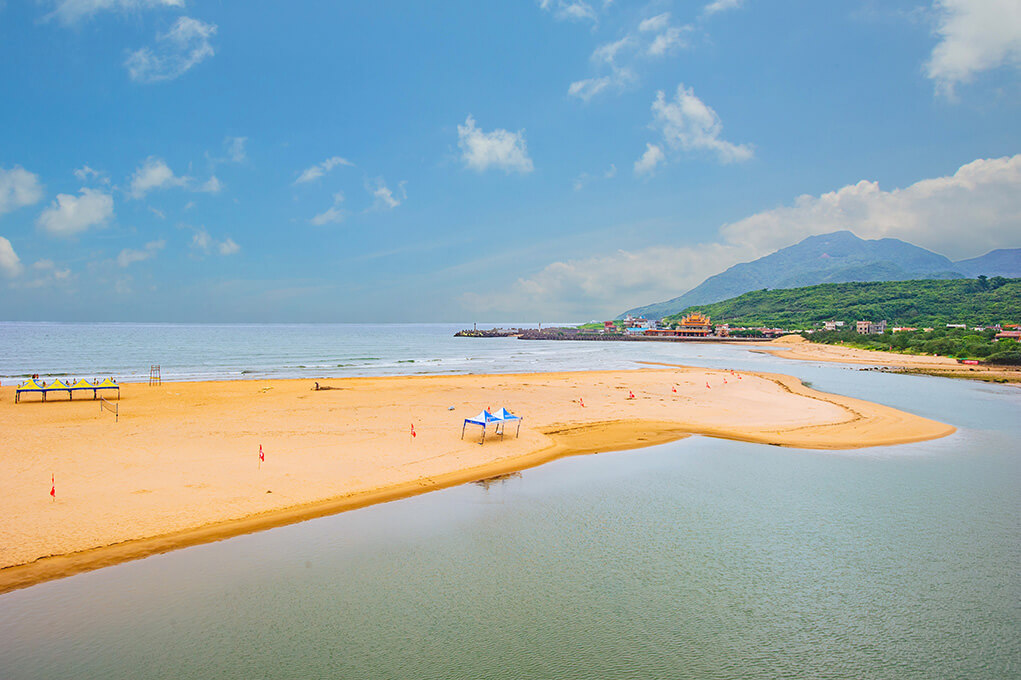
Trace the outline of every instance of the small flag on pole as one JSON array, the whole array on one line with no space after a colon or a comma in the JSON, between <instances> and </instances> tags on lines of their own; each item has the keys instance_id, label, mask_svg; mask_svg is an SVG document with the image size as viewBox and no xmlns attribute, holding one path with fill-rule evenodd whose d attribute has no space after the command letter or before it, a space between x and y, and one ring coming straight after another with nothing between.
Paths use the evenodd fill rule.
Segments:
<instances>
[{"instance_id":1,"label":"small flag on pole","mask_svg":"<svg viewBox=\"0 0 1021 680\"><path fill-rule=\"evenodd\" d=\"M51 487L50 494L54 501L55 501L55 478L53 474L51 474Z\"/></svg>"},{"instance_id":2,"label":"small flag on pole","mask_svg":"<svg viewBox=\"0 0 1021 680\"><path fill-rule=\"evenodd\" d=\"M710 385L707 381L706 383L706 387L707 389L711 389Z\"/></svg>"},{"instance_id":3,"label":"small flag on pole","mask_svg":"<svg viewBox=\"0 0 1021 680\"><path fill-rule=\"evenodd\" d=\"M411 430L410 433L412 438L413 438L417 437L417 433L416 433L414 424L412 422L411 426Z\"/></svg>"},{"instance_id":4,"label":"small flag on pole","mask_svg":"<svg viewBox=\"0 0 1021 680\"><path fill-rule=\"evenodd\" d=\"M628 399L634 399L635 397L635 396L631 390L629 390L629 394Z\"/></svg>"},{"instance_id":5,"label":"small flag on pole","mask_svg":"<svg viewBox=\"0 0 1021 680\"><path fill-rule=\"evenodd\" d=\"M673 393L677 393L676 386L672 386L672 391Z\"/></svg>"},{"instance_id":6,"label":"small flag on pole","mask_svg":"<svg viewBox=\"0 0 1021 680\"><path fill-rule=\"evenodd\" d=\"M585 407L585 405L583 401L583 398L579 398L579 403L581 407Z\"/></svg>"}]
</instances>

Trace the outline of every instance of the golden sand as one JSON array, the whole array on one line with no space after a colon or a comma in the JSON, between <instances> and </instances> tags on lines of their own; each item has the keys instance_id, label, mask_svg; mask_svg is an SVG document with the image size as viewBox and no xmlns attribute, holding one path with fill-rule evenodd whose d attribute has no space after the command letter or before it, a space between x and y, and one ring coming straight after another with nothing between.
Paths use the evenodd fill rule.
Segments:
<instances>
[{"instance_id":1,"label":"golden sand","mask_svg":"<svg viewBox=\"0 0 1021 680\"><path fill-rule=\"evenodd\" d=\"M803 448L842 449L918 441L949 435L955 428L877 404L813 391L789 376L674 367L629 371L338 379L319 382L334 389L314 391L310 380L249 381L123 385L119 423L90 399L41 403L34 397L15 405L13 387L0 388L0 573L0 592L136 558L527 468L561 456L642 447L696 434ZM480 428L470 426L461 440L462 421L483 409L505 407L524 418L520 436L493 437L478 445ZM56 501L49 496L51 474L56 476ZM267 460L259 466L258 452L261 444Z\"/></svg>"}]
</instances>

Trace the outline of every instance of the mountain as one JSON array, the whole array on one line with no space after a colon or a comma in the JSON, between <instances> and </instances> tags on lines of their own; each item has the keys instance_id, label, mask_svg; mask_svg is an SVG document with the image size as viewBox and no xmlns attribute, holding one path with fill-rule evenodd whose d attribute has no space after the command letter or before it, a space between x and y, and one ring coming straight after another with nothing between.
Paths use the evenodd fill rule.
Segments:
<instances>
[{"instance_id":1,"label":"mountain","mask_svg":"<svg viewBox=\"0 0 1021 680\"><path fill-rule=\"evenodd\" d=\"M749 291L767 288L792 288L817 284L859 281L887 281L921 279L952 279L966 276L946 257L897 239L863 240L848 230L808 237L798 243L751 262L741 263L707 279L697 287L674 299L629 310L623 314L658 318L677 313L690 306L725 300Z\"/></svg>"},{"instance_id":2,"label":"mountain","mask_svg":"<svg viewBox=\"0 0 1021 680\"><path fill-rule=\"evenodd\" d=\"M1021 277L1021 248L1001 249L994 250L980 257L955 262L955 268L970 278L980 275L985 275L989 277L1000 276L1011 278Z\"/></svg>"},{"instance_id":3,"label":"mountain","mask_svg":"<svg viewBox=\"0 0 1021 680\"><path fill-rule=\"evenodd\" d=\"M775 326L805 329L818 327L823 321L834 320L847 322L847 329L853 330L855 321L863 319L888 321L891 325L940 326L949 323L975 325L1021 321L1021 278L991 278L985 282L974 279L887 281L832 283L790 289L754 290L731 299L698 306L699 311L709 315L714 322L745 326ZM671 319L679 320L680 313Z\"/></svg>"}]
</instances>

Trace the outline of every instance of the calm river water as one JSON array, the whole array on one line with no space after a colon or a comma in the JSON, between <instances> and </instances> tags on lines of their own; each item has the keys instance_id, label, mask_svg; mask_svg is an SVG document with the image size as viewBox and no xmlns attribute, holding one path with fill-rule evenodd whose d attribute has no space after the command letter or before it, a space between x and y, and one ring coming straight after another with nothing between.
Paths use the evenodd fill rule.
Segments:
<instances>
[{"instance_id":1,"label":"calm river water","mask_svg":"<svg viewBox=\"0 0 1021 680\"><path fill-rule=\"evenodd\" d=\"M1021 678L1021 390L1010 387L859 371L853 367L796 363L732 348L600 343L530 343L460 340L474 352L513 363L511 352L559 352L557 368L617 367L639 358L790 373L826 390L886 403L958 426L956 435L933 442L846 452L802 451L696 437L652 448L560 460L487 487L469 485L129 563L0 596L0 678L972 678Z\"/></svg>"}]
</instances>

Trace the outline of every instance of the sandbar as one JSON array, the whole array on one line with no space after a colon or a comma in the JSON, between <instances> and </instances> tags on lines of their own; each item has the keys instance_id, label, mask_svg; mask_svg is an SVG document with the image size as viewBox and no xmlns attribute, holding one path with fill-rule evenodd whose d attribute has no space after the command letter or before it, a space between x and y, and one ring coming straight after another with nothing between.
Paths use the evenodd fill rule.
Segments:
<instances>
[{"instance_id":1,"label":"sandbar","mask_svg":"<svg viewBox=\"0 0 1021 680\"><path fill-rule=\"evenodd\" d=\"M330 390L314 391L312 380L257 380L123 385L118 422L90 399L40 402L33 398L14 404L14 387L0 387L0 593L116 563L529 468L563 456L644 447L695 434L798 448L847 449L927 440L952 434L954 427L877 404L812 390L790 376L673 366L618 371L320 379ZM470 426L461 440L462 421L483 409L505 407L524 418L519 437L489 435L480 446L480 428ZM55 475L56 499L49 496L51 475ZM266 462L257 457L261 444Z\"/></svg>"}]
</instances>

